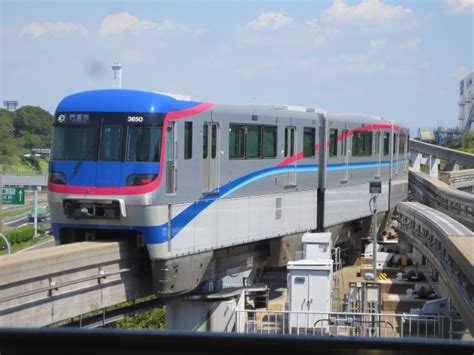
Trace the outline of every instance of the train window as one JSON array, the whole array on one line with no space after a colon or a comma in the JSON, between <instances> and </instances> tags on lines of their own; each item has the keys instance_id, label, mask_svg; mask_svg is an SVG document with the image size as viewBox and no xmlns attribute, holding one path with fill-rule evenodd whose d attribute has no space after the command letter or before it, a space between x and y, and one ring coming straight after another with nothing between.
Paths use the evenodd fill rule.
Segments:
<instances>
[{"instance_id":1,"label":"train window","mask_svg":"<svg viewBox=\"0 0 474 355\"><path fill-rule=\"evenodd\" d=\"M404 134L400 134L399 143L399 153L405 153L406 143L406 135Z\"/></svg>"},{"instance_id":2,"label":"train window","mask_svg":"<svg viewBox=\"0 0 474 355\"><path fill-rule=\"evenodd\" d=\"M208 155L208 125L206 124L204 124L203 129L203 159L207 159Z\"/></svg>"},{"instance_id":3,"label":"train window","mask_svg":"<svg viewBox=\"0 0 474 355\"><path fill-rule=\"evenodd\" d=\"M395 155L397 151L397 146L398 134L394 133L393 136L393 154Z\"/></svg>"},{"instance_id":4,"label":"train window","mask_svg":"<svg viewBox=\"0 0 474 355\"><path fill-rule=\"evenodd\" d=\"M244 143L245 133L245 125L234 124L230 124L229 133L229 159L240 159L244 158L245 147Z\"/></svg>"},{"instance_id":5,"label":"train window","mask_svg":"<svg viewBox=\"0 0 474 355\"><path fill-rule=\"evenodd\" d=\"M149 127L136 126L132 127L129 127L128 131L127 148L126 161L139 162L158 162L160 159L162 127Z\"/></svg>"},{"instance_id":6,"label":"train window","mask_svg":"<svg viewBox=\"0 0 474 355\"><path fill-rule=\"evenodd\" d=\"M191 122L185 122L184 131L184 159L192 159L192 141L193 123Z\"/></svg>"},{"instance_id":7,"label":"train window","mask_svg":"<svg viewBox=\"0 0 474 355\"><path fill-rule=\"evenodd\" d=\"M386 132L384 134L384 139L383 146L384 144L383 153L384 155L388 155L389 153L389 146L390 142L389 141L390 137L390 133Z\"/></svg>"},{"instance_id":8,"label":"train window","mask_svg":"<svg viewBox=\"0 0 474 355\"><path fill-rule=\"evenodd\" d=\"M329 139L330 143L329 148L329 157L336 157L337 155L337 142L338 130L336 129L330 129L330 134Z\"/></svg>"},{"instance_id":9,"label":"train window","mask_svg":"<svg viewBox=\"0 0 474 355\"><path fill-rule=\"evenodd\" d=\"M306 127L304 128L303 147L303 156L306 157L314 157L315 155L315 128L310 127Z\"/></svg>"},{"instance_id":10,"label":"train window","mask_svg":"<svg viewBox=\"0 0 474 355\"><path fill-rule=\"evenodd\" d=\"M277 127L275 126L264 126L263 129L263 157L266 158L272 158L276 157L277 151Z\"/></svg>"},{"instance_id":11,"label":"train window","mask_svg":"<svg viewBox=\"0 0 474 355\"><path fill-rule=\"evenodd\" d=\"M98 131L97 127L75 127L53 126L53 144L51 156L51 160L70 160L93 161L97 160L98 140Z\"/></svg>"},{"instance_id":12,"label":"train window","mask_svg":"<svg viewBox=\"0 0 474 355\"><path fill-rule=\"evenodd\" d=\"M108 126L104 126L102 133L101 143L100 148L100 161L120 161L121 157L122 127L120 126L112 127Z\"/></svg>"},{"instance_id":13,"label":"train window","mask_svg":"<svg viewBox=\"0 0 474 355\"><path fill-rule=\"evenodd\" d=\"M262 126L249 125L247 126L246 153L246 158L261 158L261 132Z\"/></svg>"},{"instance_id":14,"label":"train window","mask_svg":"<svg viewBox=\"0 0 474 355\"><path fill-rule=\"evenodd\" d=\"M216 124L213 124L212 126L211 139L211 158L214 159L216 158L217 150L217 128Z\"/></svg>"},{"instance_id":15,"label":"train window","mask_svg":"<svg viewBox=\"0 0 474 355\"><path fill-rule=\"evenodd\" d=\"M354 131L352 139L352 156L372 156L372 132L368 132Z\"/></svg>"}]
</instances>

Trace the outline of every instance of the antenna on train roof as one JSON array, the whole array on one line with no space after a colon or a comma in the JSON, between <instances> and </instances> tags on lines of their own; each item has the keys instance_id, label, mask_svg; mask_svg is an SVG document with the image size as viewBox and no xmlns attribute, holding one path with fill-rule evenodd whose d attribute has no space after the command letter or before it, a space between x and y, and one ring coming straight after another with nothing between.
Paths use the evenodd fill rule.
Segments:
<instances>
[{"instance_id":1,"label":"antenna on train roof","mask_svg":"<svg viewBox=\"0 0 474 355\"><path fill-rule=\"evenodd\" d=\"M114 73L114 87L117 88L121 88L122 86L122 66L120 63L116 62L114 62L112 66L112 69Z\"/></svg>"}]
</instances>

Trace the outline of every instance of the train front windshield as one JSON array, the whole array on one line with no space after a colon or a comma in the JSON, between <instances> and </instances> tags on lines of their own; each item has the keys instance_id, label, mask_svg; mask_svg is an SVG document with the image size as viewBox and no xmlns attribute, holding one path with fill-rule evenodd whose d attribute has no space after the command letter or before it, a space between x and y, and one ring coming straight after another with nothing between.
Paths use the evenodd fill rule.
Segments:
<instances>
[{"instance_id":1,"label":"train front windshield","mask_svg":"<svg viewBox=\"0 0 474 355\"><path fill-rule=\"evenodd\" d=\"M112 161L135 162L159 162L160 158L162 131L162 126L157 124L128 124L122 120L110 119L93 121L92 119L83 124L56 121L53 127L53 140L51 157L53 161Z\"/></svg>"}]
</instances>

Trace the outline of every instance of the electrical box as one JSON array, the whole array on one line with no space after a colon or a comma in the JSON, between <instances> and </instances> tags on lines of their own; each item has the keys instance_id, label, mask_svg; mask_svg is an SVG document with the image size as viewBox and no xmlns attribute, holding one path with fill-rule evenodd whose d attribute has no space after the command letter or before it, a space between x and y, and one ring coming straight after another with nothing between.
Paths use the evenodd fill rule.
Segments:
<instances>
[{"instance_id":1,"label":"electrical box","mask_svg":"<svg viewBox=\"0 0 474 355\"><path fill-rule=\"evenodd\" d=\"M381 181L371 181L369 184L369 192L374 194L378 194L382 193L382 185Z\"/></svg>"}]
</instances>

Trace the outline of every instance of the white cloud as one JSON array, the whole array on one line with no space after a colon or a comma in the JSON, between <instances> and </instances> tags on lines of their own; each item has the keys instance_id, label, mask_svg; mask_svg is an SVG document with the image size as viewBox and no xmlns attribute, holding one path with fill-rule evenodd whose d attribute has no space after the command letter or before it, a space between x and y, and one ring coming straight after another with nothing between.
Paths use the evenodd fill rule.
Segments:
<instances>
[{"instance_id":1,"label":"white cloud","mask_svg":"<svg viewBox=\"0 0 474 355\"><path fill-rule=\"evenodd\" d=\"M128 31L128 32L137 33L147 30L152 29L157 27L156 23L149 21L140 20L135 16L125 12L121 13L118 13L106 16L102 21L100 26L99 33L102 36L106 36L118 34Z\"/></svg>"},{"instance_id":2,"label":"white cloud","mask_svg":"<svg viewBox=\"0 0 474 355\"><path fill-rule=\"evenodd\" d=\"M157 22L142 20L131 14L126 12L122 12L106 16L102 21L99 30L100 36L105 37L119 34L125 32L136 34L146 31L152 31L155 33L163 33L184 32L188 30L188 29L185 25L174 22L170 20L165 20L161 22Z\"/></svg>"},{"instance_id":3,"label":"white cloud","mask_svg":"<svg viewBox=\"0 0 474 355\"><path fill-rule=\"evenodd\" d=\"M401 48L408 49L416 49L420 46L421 42L421 40L419 39L412 39L405 41L400 44Z\"/></svg>"},{"instance_id":4,"label":"white cloud","mask_svg":"<svg viewBox=\"0 0 474 355\"><path fill-rule=\"evenodd\" d=\"M334 28L322 25L318 19L314 19L306 22L306 24L314 47L318 48L325 44L328 38L333 35L340 32Z\"/></svg>"},{"instance_id":5,"label":"white cloud","mask_svg":"<svg viewBox=\"0 0 474 355\"><path fill-rule=\"evenodd\" d=\"M263 13L255 20L248 23L245 27L247 30L254 31L275 31L283 28L291 24L294 20L287 16L282 13L270 11Z\"/></svg>"},{"instance_id":6,"label":"white cloud","mask_svg":"<svg viewBox=\"0 0 474 355\"><path fill-rule=\"evenodd\" d=\"M270 46L288 46L295 38L295 30L297 33L301 25L291 26L296 20L278 12L269 11L260 14L258 18L243 25L237 25L235 30L240 41L246 43ZM278 31L278 36L274 33Z\"/></svg>"},{"instance_id":7,"label":"white cloud","mask_svg":"<svg viewBox=\"0 0 474 355\"><path fill-rule=\"evenodd\" d=\"M337 25L367 26L371 28L376 27L390 27L394 29L405 30L411 28L416 25L417 21L411 9L402 5L396 5L386 4L379 0L363 0L358 4L353 6L346 4L344 0L335 0L331 7L327 9L321 14L320 19L323 23Z\"/></svg>"},{"instance_id":8,"label":"white cloud","mask_svg":"<svg viewBox=\"0 0 474 355\"><path fill-rule=\"evenodd\" d=\"M470 70L464 66L459 66L455 68L452 74L456 79L461 80L468 75L471 71L472 70Z\"/></svg>"},{"instance_id":9,"label":"white cloud","mask_svg":"<svg viewBox=\"0 0 474 355\"><path fill-rule=\"evenodd\" d=\"M370 40L369 43L369 47L372 48L385 48L387 45L387 40L383 39L378 39L380 40Z\"/></svg>"},{"instance_id":10,"label":"white cloud","mask_svg":"<svg viewBox=\"0 0 474 355\"><path fill-rule=\"evenodd\" d=\"M87 29L83 26L79 24L63 22L45 22L43 23L32 23L20 30L20 36L30 36L36 38L47 35L56 36L62 36L67 33L77 32L82 35L87 34Z\"/></svg>"},{"instance_id":11,"label":"white cloud","mask_svg":"<svg viewBox=\"0 0 474 355\"><path fill-rule=\"evenodd\" d=\"M444 0L445 7L446 11L450 14L457 15L473 15L474 13L474 0Z\"/></svg>"}]
</instances>

